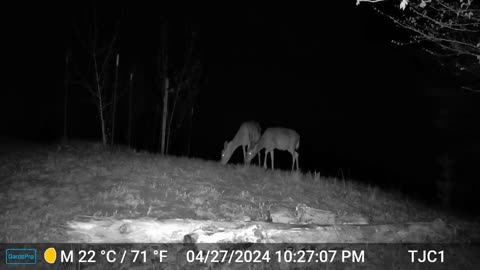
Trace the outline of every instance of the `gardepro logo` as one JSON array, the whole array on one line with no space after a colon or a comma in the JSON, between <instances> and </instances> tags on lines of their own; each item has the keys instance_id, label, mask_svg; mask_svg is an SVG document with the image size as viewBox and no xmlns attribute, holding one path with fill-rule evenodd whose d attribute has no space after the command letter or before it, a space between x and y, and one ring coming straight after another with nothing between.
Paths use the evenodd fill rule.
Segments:
<instances>
[{"instance_id":1,"label":"gardepro logo","mask_svg":"<svg viewBox=\"0 0 480 270\"><path fill-rule=\"evenodd\" d=\"M35 264L37 263L36 250L37 249L25 248L14 248L10 249L6 249L5 263L8 265L9 264Z\"/></svg>"}]
</instances>

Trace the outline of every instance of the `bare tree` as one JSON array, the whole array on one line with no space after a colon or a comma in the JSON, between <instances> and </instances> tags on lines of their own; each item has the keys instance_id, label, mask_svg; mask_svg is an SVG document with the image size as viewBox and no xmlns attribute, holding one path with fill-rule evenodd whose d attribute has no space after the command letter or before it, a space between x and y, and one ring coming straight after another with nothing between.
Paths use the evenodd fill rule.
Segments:
<instances>
[{"instance_id":1,"label":"bare tree","mask_svg":"<svg viewBox=\"0 0 480 270\"><path fill-rule=\"evenodd\" d=\"M161 133L161 154L167 154L165 147L166 139L166 131L168 108L169 81L168 78L168 47L167 49L168 29L167 21L165 18L162 24L162 45L160 50L159 61L160 75L161 87L163 91L163 107Z\"/></svg>"},{"instance_id":2,"label":"bare tree","mask_svg":"<svg viewBox=\"0 0 480 270\"><path fill-rule=\"evenodd\" d=\"M74 82L82 86L89 91L97 108L101 126L102 140L103 144L107 146L109 138L107 127L108 118L107 109L111 104L108 93L108 86L111 82L109 80L109 74L114 54L116 41L118 36L120 21L118 20L114 26L113 32L110 36L104 33L99 34L99 29L97 21L96 7L94 3L91 23L87 28L87 38L82 37L78 24L74 21L74 28L78 36L80 43L88 55L90 60L87 66L91 66L91 72L88 72L89 68L85 68L83 74L79 74L79 79ZM101 39L101 37L109 37L105 39Z\"/></svg>"},{"instance_id":3,"label":"bare tree","mask_svg":"<svg viewBox=\"0 0 480 270\"><path fill-rule=\"evenodd\" d=\"M129 81L128 91L129 95L128 102L128 122L127 139L129 147L133 146L132 145L132 128L133 124L132 119L133 108L132 104L133 84L133 72L130 72Z\"/></svg>"},{"instance_id":4,"label":"bare tree","mask_svg":"<svg viewBox=\"0 0 480 270\"><path fill-rule=\"evenodd\" d=\"M374 10L393 21L398 27L408 30L411 36L405 41L391 41L400 46L409 45L420 45L422 49L434 57L443 66L450 67L455 75L462 76L462 88L471 91L480 92L480 0L396 0L400 8L389 9L387 5L381 9L377 8L378 4L374 5ZM436 157L436 163L439 169L439 174L435 181L438 198L445 208L451 207L455 188L461 187L460 181L455 181L455 166L460 152L449 149L443 149L444 153L440 154ZM455 122L455 114L449 107L438 110L435 119L435 127L442 134L456 134L460 132L450 122ZM361 2L382 2L386 5L393 1L375 0L357 0L357 5ZM443 95L435 89L436 95Z\"/></svg>"},{"instance_id":5,"label":"bare tree","mask_svg":"<svg viewBox=\"0 0 480 270\"><path fill-rule=\"evenodd\" d=\"M170 61L172 57L168 49L169 38L168 31L169 31L167 19L164 19L162 26L162 44L160 49L158 65L158 74L157 81L162 92L163 96L162 130L160 139L161 149L161 153L166 154L170 152L171 139L175 133L179 130L188 116L193 117L193 107L200 88L199 86L202 78L202 66L198 51L198 32L192 24L187 23L185 29L186 36L183 55L179 58L173 59L179 61ZM168 78L171 73L171 80Z\"/></svg>"},{"instance_id":6,"label":"bare tree","mask_svg":"<svg viewBox=\"0 0 480 270\"><path fill-rule=\"evenodd\" d=\"M161 144L161 152L162 154L166 154L168 153L168 149L164 148L166 147L166 142L167 122L168 109L169 91L170 93L169 86L169 81L167 76L164 81L164 85L163 90L164 88L163 105L162 119Z\"/></svg>"},{"instance_id":7,"label":"bare tree","mask_svg":"<svg viewBox=\"0 0 480 270\"><path fill-rule=\"evenodd\" d=\"M401 45L422 44L422 48L427 52L437 57L442 65L447 63L455 69L457 75L469 76L475 79L473 85L478 84L478 80L480 76L480 1L470 0L456 0L452 1L440 0L398 0L394 1L380 0L357 0L357 4L364 2L368 2L372 3L381 2L389 3L394 2L399 4L399 9L393 10L374 8L380 14L389 18L399 27L409 30L411 34L409 40L403 41L391 41L396 44ZM466 85L462 88L469 90L474 90L471 85Z\"/></svg>"},{"instance_id":8,"label":"bare tree","mask_svg":"<svg viewBox=\"0 0 480 270\"><path fill-rule=\"evenodd\" d=\"M113 104L111 119L111 140L110 142L112 146L114 143L115 134L116 112L117 104L117 100L118 94L117 96L118 80L119 58L119 55L118 52L116 56L115 69L115 78L113 90L112 99L112 106Z\"/></svg>"},{"instance_id":9,"label":"bare tree","mask_svg":"<svg viewBox=\"0 0 480 270\"><path fill-rule=\"evenodd\" d=\"M201 59L198 53L198 33L194 26L188 23L185 28L187 39L185 42L185 52L182 61L183 65L179 67L174 75L175 83L175 87L172 88L173 94L173 105L169 117L169 121L167 131L167 152L168 152L171 141L172 134L176 132L184 123L185 120L189 115L192 119L194 110L193 109L197 95L198 95L203 74L203 68ZM176 125L173 126L174 119L176 119ZM190 127L188 132L192 132ZM189 145L187 150L189 153ZM187 136L190 137L191 133Z\"/></svg>"}]
</instances>

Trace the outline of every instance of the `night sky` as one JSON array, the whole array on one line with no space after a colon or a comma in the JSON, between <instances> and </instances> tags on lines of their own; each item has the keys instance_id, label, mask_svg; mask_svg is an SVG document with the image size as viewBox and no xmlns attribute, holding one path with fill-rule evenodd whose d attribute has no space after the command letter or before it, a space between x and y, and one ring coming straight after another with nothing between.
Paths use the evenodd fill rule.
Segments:
<instances>
[{"instance_id":1,"label":"night sky","mask_svg":"<svg viewBox=\"0 0 480 270\"><path fill-rule=\"evenodd\" d=\"M155 110L161 102L161 94L155 80L161 35L162 16L169 22L169 51L176 62L181 62L185 24L193 25L198 31L198 54L202 60L203 72L199 95L195 102L190 156L219 160L224 141L232 138L243 120L257 120L263 128L279 126L295 129L300 135L300 165L303 171L319 170L325 175L348 177L400 189L414 195L430 190L429 198L434 196L433 184L442 172L435 160L445 152L456 158L455 173L456 181L477 188L473 166L479 143L477 95L460 90L461 78L454 77L448 68L440 66L417 47L399 47L391 43L392 39L404 40L408 33L372 11L367 3L356 7L353 1L325 1L316 6L290 5L238 5L173 7L158 1L149 5L126 3L112 5L103 1L96 6L102 35L111 35L115 20L120 20L120 32L115 48L120 54L120 85L124 87L130 71L135 70L136 120L135 147L153 152L158 151L158 131L153 128L161 118L155 117ZM73 28L74 23L79 24L79 31L85 33L85 24L92 12L92 1L86 1L79 5L61 6L48 3L16 4L2 8L3 70L4 77L1 97L1 133L13 137L41 142L53 142L61 140L65 70L64 60L67 49L71 51L73 61L82 66L88 59ZM71 138L101 140L97 111L89 99L88 91L71 85L68 132ZM125 143L125 98L120 102L118 143ZM171 153L185 156L186 134L180 132L173 142ZM278 151L278 167L288 168L290 155ZM240 162L240 149L231 161ZM460 197L466 188L459 188Z\"/></svg>"}]
</instances>

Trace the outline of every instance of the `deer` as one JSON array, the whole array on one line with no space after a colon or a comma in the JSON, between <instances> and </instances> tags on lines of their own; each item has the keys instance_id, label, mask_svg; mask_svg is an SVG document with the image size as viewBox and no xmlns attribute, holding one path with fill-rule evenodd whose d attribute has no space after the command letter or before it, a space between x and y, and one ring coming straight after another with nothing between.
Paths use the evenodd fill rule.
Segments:
<instances>
[{"instance_id":1,"label":"deer","mask_svg":"<svg viewBox=\"0 0 480 270\"><path fill-rule=\"evenodd\" d=\"M265 131L257 143L253 145L248 149L247 154L246 161L249 162L258 154L260 153L260 150L265 149L265 153L264 166L267 170L267 157L270 152L271 159L271 165L273 171L274 169L274 151L275 149L287 151L292 155L292 172L296 164L296 170L300 169L299 168L299 162L298 160L299 156L296 150L299 148L300 141L300 137L298 133L292 129L277 127L275 128L269 128L265 130Z\"/></svg>"},{"instance_id":2,"label":"deer","mask_svg":"<svg viewBox=\"0 0 480 270\"><path fill-rule=\"evenodd\" d=\"M231 141L225 141L223 149L221 155L221 164L223 165L227 164L235 150L240 146L242 147L244 162L246 161L246 151L254 144L259 140L261 133L261 127L257 122L253 121L248 121L243 123L242 123L239 129L234 137ZM259 166L260 164L260 155L259 157Z\"/></svg>"}]
</instances>

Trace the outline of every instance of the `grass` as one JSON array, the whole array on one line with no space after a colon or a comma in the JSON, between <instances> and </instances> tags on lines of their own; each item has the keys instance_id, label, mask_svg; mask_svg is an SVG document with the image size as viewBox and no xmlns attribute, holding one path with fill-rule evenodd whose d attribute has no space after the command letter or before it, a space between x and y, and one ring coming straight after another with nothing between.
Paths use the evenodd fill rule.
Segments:
<instances>
[{"instance_id":1,"label":"grass","mask_svg":"<svg viewBox=\"0 0 480 270\"><path fill-rule=\"evenodd\" d=\"M64 226L67 222L83 216L113 218L118 219L148 217L163 219L177 218L182 219L223 220L266 220L271 212L281 209L294 209L300 202L314 208L331 211L339 216L358 215L364 216L373 224L425 221L432 221L439 218L449 222L458 220L446 214L405 198L398 194L387 193L376 187L362 184L349 179L325 178L317 172L307 173L265 170L256 166L234 165L223 166L217 161L208 161L194 158L168 157L125 149L105 150L98 144L75 142L66 147L31 145L27 147L11 147L0 152L0 176L2 187L0 191L0 242L64 242L68 241Z\"/></svg>"}]
</instances>

